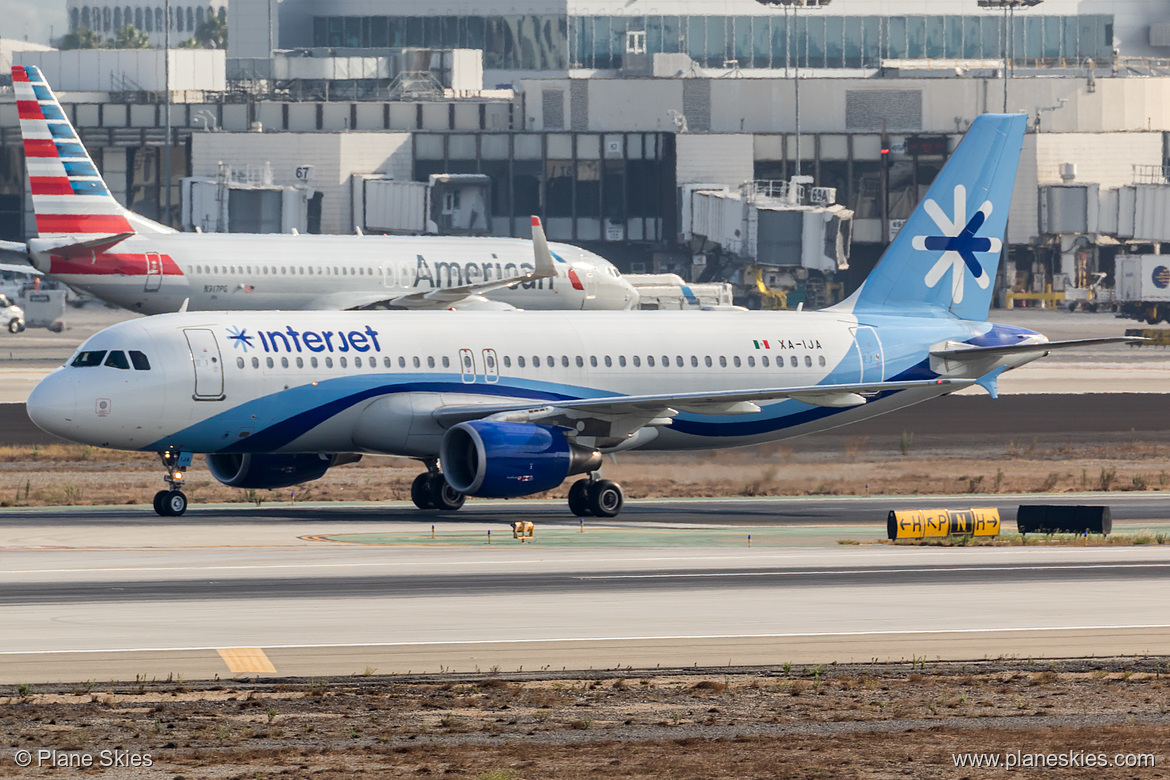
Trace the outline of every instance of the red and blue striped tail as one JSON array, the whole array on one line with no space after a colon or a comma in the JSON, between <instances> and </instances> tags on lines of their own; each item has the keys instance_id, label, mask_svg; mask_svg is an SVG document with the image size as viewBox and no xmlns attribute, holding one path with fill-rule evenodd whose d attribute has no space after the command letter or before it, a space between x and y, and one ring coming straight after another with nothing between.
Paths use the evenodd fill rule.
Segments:
<instances>
[{"instance_id":1,"label":"red and blue striped tail","mask_svg":"<svg viewBox=\"0 0 1170 780\"><path fill-rule=\"evenodd\" d=\"M135 233L122 206L113 198L55 96L38 68L33 66L13 66L12 75L38 233L41 238L68 238Z\"/></svg>"}]
</instances>

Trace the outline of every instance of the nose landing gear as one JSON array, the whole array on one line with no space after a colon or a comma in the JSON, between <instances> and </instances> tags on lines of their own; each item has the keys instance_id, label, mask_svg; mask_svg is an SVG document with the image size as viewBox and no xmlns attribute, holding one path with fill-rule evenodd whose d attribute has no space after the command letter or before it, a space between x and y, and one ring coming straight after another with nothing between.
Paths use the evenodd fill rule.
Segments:
<instances>
[{"instance_id":1,"label":"nose landing gear","mask_svg":"<svg viewBox=\"0 0 1170 780\"><path fill-rule=\"evenodd\" d=\"M169 488L155 494L153 502L154 509L158 515L166 517L180 516L186 512L188 501L181 488L185 481L185 473L192 460L192 453L167 450L159 454L167 473L164 478Z\"/></svg>"},{"instance_id":2,"label":"nose landing gear","mask_svg":"<svg viewBox=\"0 0 1170 780\"><path fill-rule=\"evenodd\" d=\"M420 509L437 509L447 511L455 511L462 507L466 498L465 494L460 493L452 488L438 468L437 461L429 460L425 462L429 471L417 476L411 485L411 498L414 504Z\"/></svg>"},{"instance_id":3,"label":"nose landing gear","mask_svg":"<svg viewBox=\"0 0 1170 780\"><path fill-rule=\"evenodd\" d=\"M568 497L569 510L572 514L579 517L591 516L610 518L619 515L624 503L624 494L620 485L615 482L598 478L600 474L593 472L588 479L579 480L571 486Z\"/></svg>"}]
</instances>

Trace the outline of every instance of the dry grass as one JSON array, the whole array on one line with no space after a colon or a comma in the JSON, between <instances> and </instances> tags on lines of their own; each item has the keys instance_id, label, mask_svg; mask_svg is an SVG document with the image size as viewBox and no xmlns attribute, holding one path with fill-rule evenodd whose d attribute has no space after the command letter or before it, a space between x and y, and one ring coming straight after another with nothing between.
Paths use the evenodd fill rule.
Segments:
<instances>
[{"instance_id":1,"label":"dry grass","mask_svg":"<svg viewBox=\"0 0 1170 780\"><path fill-rule=\"evenodd\" d=\"M1087 491L1091 490L1154 491L1170 489L1170 448L1159 441L1128 441L1049 447L1011 442L978 447L962 446L901 454L895 446L874 447L866 436L834 439L832 449L795 451L781 444L703 453L628 453L604 468L606 476L622 483L629 497L711 496L982 494ZM153 454L120 452L78 445L52 445L41 447L0 446L0 506L148 504L155 491L163 487L161 467ZM410 484L422 467L411 459L368 456L362 462L333 469L323 478L291 489L248 492L223 486L211 478L197 457L185 490L195 503L268 501L408 500ZM565 498L572 480L540 497Z\"/></svg>"}]
</instances>

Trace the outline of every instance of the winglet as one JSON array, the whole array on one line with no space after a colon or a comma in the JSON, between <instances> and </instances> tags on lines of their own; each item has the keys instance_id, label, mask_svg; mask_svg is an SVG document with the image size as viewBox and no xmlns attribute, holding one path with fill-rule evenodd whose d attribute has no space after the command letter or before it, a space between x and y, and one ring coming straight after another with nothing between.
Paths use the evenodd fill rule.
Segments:
<instances>
[{"instance_id":1,"label":"winglet","mask_svg":"<svg viewBox=\"0 0 1170 780\"><path fill-rule=\"evenodd\" d=\"M527 276L531 279L541 279L557 276L556 271L540 218L532 215L532 239L534 247L534 271Z\"/></svg>"}]
</instances>

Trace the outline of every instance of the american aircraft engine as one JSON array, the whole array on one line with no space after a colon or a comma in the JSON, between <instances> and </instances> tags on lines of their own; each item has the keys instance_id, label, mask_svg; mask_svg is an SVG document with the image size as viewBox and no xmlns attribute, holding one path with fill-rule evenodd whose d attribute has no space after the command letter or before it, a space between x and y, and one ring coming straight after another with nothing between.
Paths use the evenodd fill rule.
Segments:
<instances>
[{"instance_id":1,"label":"american aircraft engine","mask_svg":"<svg viewBox=\"0 0 1170 780\"><path fill-rule=\"evenodd\" d=\"M451 428L443 438L440 455L444 475L453 490L469 495L483 497L508 498L534 494L559 486L568 476L599 469L603 460L600 453L569 441L564 428L532 424L481 420L461 423Z\"/></svg>"},{"instance_id":2,"label":"american aircraft engine","mask_svg":"<svg viewBox=\"0 0 1170 780\"><path fill-rule=\"evenodd\" d=\"M284 488L320 478L330 467L356 461L361 456L318 454L236 454L214 453L206 455L206 463L212 476L222 483L232 487L258 489Z\"/></svg>"}]
</instances>

